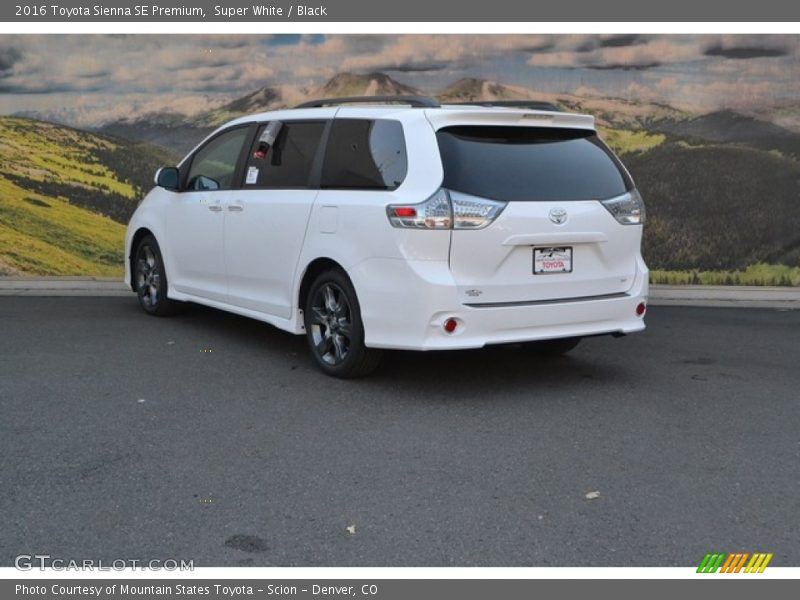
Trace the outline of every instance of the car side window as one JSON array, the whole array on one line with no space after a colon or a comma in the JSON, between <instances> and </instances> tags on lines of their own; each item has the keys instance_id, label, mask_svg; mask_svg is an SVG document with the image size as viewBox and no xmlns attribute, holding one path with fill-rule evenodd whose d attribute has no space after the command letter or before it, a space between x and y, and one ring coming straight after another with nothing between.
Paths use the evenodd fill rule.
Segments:
<instances>
[{"instance_id":1,"label":"car side window","mask_svg":"<svg viewBox=\"0 0 800 600\"><path fill-rule=\"evenodd\" d=\"M244 188L274 189L283 188L308 188L312 168L326 125L325 121L303 121L272 122L263 126L258 133L254 146L248 159Z\"/></svg>"},{"instance_id":2,"label":"car side window","mask_svg":"<svg viewBox=\"0 0 800 600\"><path fill-rule=\"evenodd\" d=\"M394 190L404 181L407 170L406 146L401 122L383 119L374 120L360 119L334 119L327 147L321 181L322 188L354 189Z\"/></svg>"},{"instance_id":3,"label":"car side window","mask_svg":"<svg viewBox=\"0 0 800 600\"><path fill-rule=\"evenodd\" d=\"M200 149L195 155L192 160L187 179L186 189L190 191L213 190L224 190L234 188L234 176L241 151L248 134L248 127L239 127L220 134Z\"/></svg>"}]
</instances>

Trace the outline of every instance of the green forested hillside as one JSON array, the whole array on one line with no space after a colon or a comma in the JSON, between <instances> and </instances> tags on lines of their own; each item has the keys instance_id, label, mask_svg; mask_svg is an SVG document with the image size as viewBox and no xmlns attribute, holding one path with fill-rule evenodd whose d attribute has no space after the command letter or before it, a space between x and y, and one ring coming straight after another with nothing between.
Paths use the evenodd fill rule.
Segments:
<instances>
[{"instance_id":1,"label":"green forested hillside","mask_svg":"<svg viewBox=\"0 0 800 600\"><path fill-rule=\"evenodd\" d=\"M797 132L787 129L776 124L730 110L723 110L707 114L681 119L665 119L651 123L651 129L677 135L688 140L703 140L715 143L737 144L765 150L775 150L785 155L800 158L800 136Z\"/></svg>"},{"instance_id":2,"label":"green forested hillside","mask_svg":"<svg viewBox=\"0 0 800 600\"><path fill-rule=\"evenodd\" d=\"M87 133L66 127L29 119L0 117L0 274L77 275L113 276L122 274L122 243L125 225L143 192L151 186L152 174L158 165L175 162L173 156L142 143L132 143Z\"/></svg>"},{"instance_id":3,"label":"green forested hillside","mask_svg":"<svg viewBox=\"0 0 800 600\"><path fill-rule=\"evenodd\" d=\"M645 199L647 212L644 246L645 258L653 268L664 270L734 270L760 263L800 266L800 163L775 152L731 145L693 145L674 139L642 153L633 153L625 157L626 163Z\"/></svg>"}]
</instances>

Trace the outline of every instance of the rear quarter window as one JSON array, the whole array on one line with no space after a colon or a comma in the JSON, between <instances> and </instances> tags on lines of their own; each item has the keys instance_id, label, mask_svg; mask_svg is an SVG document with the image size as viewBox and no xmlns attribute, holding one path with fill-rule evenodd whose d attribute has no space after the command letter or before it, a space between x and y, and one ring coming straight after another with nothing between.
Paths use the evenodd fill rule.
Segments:
<instances>
[{"instance_id":1,"label":"rear quarter window","mask_svg":"<svg viewBox=\"0 0 800 600\"><path fill-rule=\"evenodd\" d=\"M401 123L397 121L381 119L335 119L332 124L321 177L321 187L332 189L393 190L402 184L407 172L407 157L405 140Z\"/></svg>"},{"instance_id":2,"label":"rear quarter window","mask_svg":"<svg viewBox=\"0 0 800 600\"><path fill-rule=\"evenodd\" d=\"M593 131L556 128L501 126L455 126L442 129L436 132L444 170L444 187L467 194L505 201L547 201L602 200L620 195L633 188L629 177L617 159Z\"/></svg>"}]
</instances>

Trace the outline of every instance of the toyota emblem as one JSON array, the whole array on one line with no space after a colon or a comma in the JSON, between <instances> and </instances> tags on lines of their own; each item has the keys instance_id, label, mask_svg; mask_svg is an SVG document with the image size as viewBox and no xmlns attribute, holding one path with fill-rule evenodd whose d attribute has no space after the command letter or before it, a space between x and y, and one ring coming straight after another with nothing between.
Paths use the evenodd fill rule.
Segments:
<instances>
[{"instance_id":1,"label":"toyota emblem","mask_svg":"<svg viewBox=\"0 0 800 600\"><path fill-rule=\"evenodd\" d=\"M554 223L559 225L565 223L567 219L567 213L565 209L558 207L552 208L549 212L549 219Z\"/></svg>"}]
</instances>

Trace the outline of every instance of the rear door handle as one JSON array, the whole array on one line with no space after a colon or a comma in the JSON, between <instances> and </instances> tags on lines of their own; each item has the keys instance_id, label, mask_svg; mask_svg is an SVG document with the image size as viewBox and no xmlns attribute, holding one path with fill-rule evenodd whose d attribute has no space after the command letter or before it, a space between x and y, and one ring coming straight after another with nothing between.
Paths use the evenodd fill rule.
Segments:
<instances>
[{"instance_id":1,"label":"rear door handle","mask_svg":"<svg viewBox=\"0 0 800 600\"><path fill-rule=\"evenodd\" d=\"M222 211L222 206L219 204L208 204L208 209L213 212L218 212Z\"/></svg>"},{"instance_id":2,"label":"rear door handle","mask_svg":"<svg viewBox=\"0 0 800 600\"><path fill-rule=\"evenodd\" d=\"M232 204L228 205L228 210L232 212L241 212L245 209L242 205L236 204Z\"/></svg>"}]
</instances>

